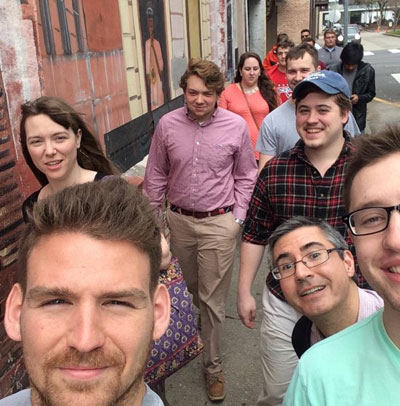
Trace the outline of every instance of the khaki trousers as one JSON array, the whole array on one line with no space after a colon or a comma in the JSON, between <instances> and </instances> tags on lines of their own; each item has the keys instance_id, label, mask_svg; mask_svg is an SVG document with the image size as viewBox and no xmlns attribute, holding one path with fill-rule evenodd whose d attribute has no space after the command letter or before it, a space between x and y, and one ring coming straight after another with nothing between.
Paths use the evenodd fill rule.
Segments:
<instances>
[{"instance_id":1,"label":"khaki trousers","mask_svg":"<svg viewBox=\"0 0 400 406\"><path fill-rule=\"evenodd\" d=\"M235 221L232 212L216 216L199 219L183 215L167 210L167 217L171 235L170 241L172 254L177 257L182 268L183 274L189 290L193 296L194 304L200 309L201 325L201 335L204 343L203 360L205 374L215 374L222 370L220 343L225 315L225 306L232 275L234 252L236 244L236 238L240 227Z\"/></svg>"},{"instance_id":2,"label":"khaki trousers","mask_svg":"<svg viewBox=\"0 0 400 406\"><path fill-rule=\"evenodd\" d=\"M257 402L257 406L278 406L282 405L284 396L298 362L298 358L291 343L291 335L296 322L302 315L287 303L279 299L273 295L265 283L263 291L263 317L260 330L260 351L263 376L263 387Z\"/></svg>"}]
</instances>

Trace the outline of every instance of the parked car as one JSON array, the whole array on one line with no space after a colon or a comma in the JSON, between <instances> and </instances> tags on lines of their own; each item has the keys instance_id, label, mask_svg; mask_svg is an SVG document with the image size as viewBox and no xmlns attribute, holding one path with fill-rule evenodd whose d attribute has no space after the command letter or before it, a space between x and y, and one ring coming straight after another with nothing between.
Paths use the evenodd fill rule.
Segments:
<instances>
[{"instance_id":1,"label":"parked car","mask_svg":"<svg viewBox=\"0 0 400 406\"><path fill-rule=\"evenodd\" d=\"M361 43L361 39L360 30L357 24L349 24L348 27L348 42L356 41L360 43ZM344 36L343 32L344 30L343 28L338 31L336 31L337 35L336 45L341 46L343 46L344 40Z\"/></svg>"},{"instance_id":2,"label":"parked car","mask_svg":"<svg viewBox=\"0 0 400 406\"><path fill-rule=\"evenodd\" d=\"M355 41L361 43L361 39L360 30L357 24L350 24L348 27L348 42Z\"/></svg>"}]
</instances>

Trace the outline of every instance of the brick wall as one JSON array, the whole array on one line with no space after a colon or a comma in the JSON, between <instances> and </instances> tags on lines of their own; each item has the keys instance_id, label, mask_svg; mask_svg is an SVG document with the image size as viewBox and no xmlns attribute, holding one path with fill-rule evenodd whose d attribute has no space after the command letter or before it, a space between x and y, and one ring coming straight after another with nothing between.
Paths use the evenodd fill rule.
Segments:
<instances>
[{"instance_id":1,"label":"brick wall","mask_svg":"<svg viewBox=\"0 0 400 406\"><path fill-rule=\"evenodd\" d=\"M38 51L43 95L57 96L66 100L80 112L85 114L85 119L98 136L100 142L104 148L103 134L125 123L131 119L129 108L124 56L122 46L121 27L118 2L106 0L91 0L72 2L72 0L64 0L65 8L53 1L49 2L49 8L50 20L41 14L38 9L35 17L35 26L38 38ZM65 22L59 17L60 9L65 12Z\"/></svg>"},{"instance_id":2,"label":"brick wall","mask_svg":"<svg viewBox=\"0 0 400 406\"><path fill-rule=\"evenodd\" d=\"M0 398L7 394L18 390L28 382L22 363L21 357L22 353L20 345L8 339L3 324L6 299L11 287L15 283L17 246L19 234L23 226L20 208L23 200L18 181L19 176L16 162L14 141L12 136L6 96L4 92L4 85L0 72L0 190L0 322Z\"/></svg>"},{"instance_id":3,"label":"brick wall","mask_svg":"<svg viewBox=\"0 0 400 406\"><path fill-rule=\"evenodd\" d=\"M290 39L296 44L300 44L300 31L305 28L310 28L310 23L309 19L310 15L310 0L284 0L278 4L278 16L277 20L278 33L283 32L287 33Z\"/></svg>"}]
</instances>

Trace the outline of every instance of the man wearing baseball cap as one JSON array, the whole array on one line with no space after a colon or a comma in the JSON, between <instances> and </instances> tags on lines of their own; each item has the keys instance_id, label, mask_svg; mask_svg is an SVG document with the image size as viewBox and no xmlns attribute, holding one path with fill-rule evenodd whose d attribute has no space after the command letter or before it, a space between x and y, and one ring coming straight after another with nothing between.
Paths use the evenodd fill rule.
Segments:
<instances>
[{"instance_id":1,"label":"man wearing baseball cap","mask_svg":"<svg viewBox=\"0 0 400 406\"><path fill-rule=\"evenodd\" d=\"M261 172L256 184L244 226L241 251L241 261L238 288L238 313L243 323L250 328L255 326L256 304L254 298L251 294L251 286L262 259L265 247L272 232L284 221L294 216L302 216L326 221L337 230L350 242L342 218L345 212L342 196L342 189L346 170L353 151L349 135L343 129L351 109L350 92L345 79L337 73L323 70L311 74L295 87L293 94L296 104L296 128L301 138L293 148L271 159ZM291 343L291 336L293 328L300 315L285 300L278 281L269 273L263 294L263 314L260 344L262 367L266 383L256 405L280 405L298 360ZM356 276L359 287L367 286L359 272Z\"/></svg>"}]
</instances>

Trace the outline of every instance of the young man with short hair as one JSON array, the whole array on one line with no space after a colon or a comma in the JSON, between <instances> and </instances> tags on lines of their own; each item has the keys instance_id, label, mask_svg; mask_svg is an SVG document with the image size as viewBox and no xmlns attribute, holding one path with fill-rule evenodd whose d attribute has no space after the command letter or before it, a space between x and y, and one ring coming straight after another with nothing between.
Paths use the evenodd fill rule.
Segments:
<instances>
[{"instance_id":1,"label":"young man with short hair","mask_svg":"<svg viewBox=\"0 0 400 406\"><path fill-rule=\"evenodd\" d=\"M328 69L330 69L338 63L340 62L340 56L342 51L342 47L337 46L336 43L337 35L333 29L329 28L324 31L324 46L319 49L318 52L319 60L325 63Z\"/></svg>"},{"instance_id":2,"label":"young man with short hair","mask_svg":"<svg viewBox=\"0 0 400 406\"><path fill-rule=\"evenodd\" d=\"M315 345L300 360L285 398L284 404L288 406L360 405L397 405L400 397L400 282L400 126L392 126L377 134L363 136L356 140L356 151L348 169L344 190L344 198L348 214L344 216L357 252L357 258L362 272L369 283L384 300L384 309L364 320Z\"/></svg>"},{"instance_id":3,"label":"young man with short hair","mask_svg":"<svg viewBox=\"0 0 400 406\"><path fill-rule=\"evenodd\" d=\"M259 173L267 161L283 152L293 148L299 138L296 128L295 101L291 98L273 111L264 119L260 129L260 133L257 141L256 148L260 153L259 166ZM291 49L286 56L286 74L288 85L292 90L306 77L319 69L318 53L314 48L306 44L302 44ZM353 136L359 133L358 127L352 114L350 112L349 119L344 128Z\"/></svg>"},{"instance_id":4,"label":"young man with short hair","mask_svg":"<svg viewBox=\"0 0 400 406\"><path fill-rule=\"evenodd\" d=\"M169 295L165 286L158 284L161 255L160 232L150 205L137 188L116 177L106 180L73 186L35 204L30 222L25 226L18 253L20 276L8 296L4 320L7 333L11 339L22 342L24 361L30 379L30 388L0 401L0 405L65 406L75 405L96 406L162 406L162 400L144 384L144 371L153 339L160 338L168 326L170 310Z\"/></svg>"},{"instance_id":5,"label":"young man with short hair","mask_svg":"<svg viewBox=\"0 0 400 406\"><path fill-rule=\"evenodd\" d=\"M242 236L241 259L238 287L238 313L243 323L250 328L255 328L256 303L251 293L251 286L262 259L265 247L272 232L284 221L291 217L298 215L326 220L345 236L346 230L341 217L344 213L344 206L341 197L341 193L347 166L353 151L349 135L342 129L348 118L351 106L349 89L344 79L335 72L324 71L311 73L295 87L293 96L296 101L296 127L301 139L293 148L268 161L258 178L250 204ZM259 398L258 405L280 405L294 369L297 363L297 357L291 345L291 334L295 323L301 315L286 303L278 282L269 273L263 294L263 313L260 346L264 379L263 391Z\"/></svg>"},{"instance_id":6,"label":"young man with short hair","mask_svg":"<svg viewBox=\"0 0 400 406\"><path fill-rule=\"evenodd\" d=\"M342 62L332 67L332 70L341 74L346 80L352 93L351 97L352 107L352 111L361 132L363 133L366 127L367 107L367 103L371 102L376 95L375 86L375 70L370 64L362 61L364 53L363 47L360 43L352 41L344 47L340 57Z\"/></svg>"},{"instance_id":7,"label":"young man with short hair","mask_svg":"<svg viewBox=\"0 0 400 406\"><path fill-rule=\"evenodd\" d=\"M267 53L263 61L263 65L266 72L267 71L272 68L272 67L278 63L277 52L277 44L283 41L285 41L289 39L287 34L285 33L279 33L276 38L276 42L272 47Z\"/></svg>"},{"instance_id":8,"label":"young man with short hair","mask_svg":"<svg viewBox=\"0 0 400 406\"><path fill-rule=\"evenodd\" d=\"M317 49L315 40L311 37L306 37L302 39L302 44L307 44L311 46L316 49ZM326 68L326 64L323 62L319 60L318 63L318 67L319 65L320 70L325 70Z\"/></svg>"},{"instance_id":9,"label":"young man with short hair","mask_svg":"<svg viewBox=\"0 0 400 406\"><path fill-rule=\"evenodd\" d=\"M294 47L294 43L288 40L284 40L277 44L277 55L278 63L266 72L268 76L275 85L277 91L280 96L282 103L286 102L291 96L292 90L288 85L288 81L286 77L286 57L290 49Z\"/></svg>"},{"instance_id":10,"label":"young man with short hair","mask_svg":"<svg viewBox=\"0 0 400 406\"><path fill-rule=\"evenodd\" d=\"M257 168L246 123L240 116L218 106L217 101L224 87L224 76L214 62L192 58L180 82L185 98L185 106L164 115L160 120L153 136L144 182L144 191L156 208L161 208L166 192L170 205L166 215L171 233L171 252L179 259L189 290L193 295L194 302L200 309L202 336L204 344L203 363L208 397L212 402L224 399L226 392L222 366L221 339L225 314L225 305L232 275L236 238L245 217L256 178Z\"/></svg>"},{"instance_id":11,"label":"young man with short hair","mask_svg":"<svg viewBox=\"0 0 400 406\"><path fill-rule=\"evenodd\" d=\"M355 268L353 256L343 236L326 222L298 216L287 220L283 223L273 232L268 240L268 253L273 262L272 275L277 279L287 302L303 315L297 322L292 333L292 344L299 358L309 348L316 343L373 314L383 306L383 301L377 293L371 290L358 288L353 279Z\"/></svg>"}]
</instances>

